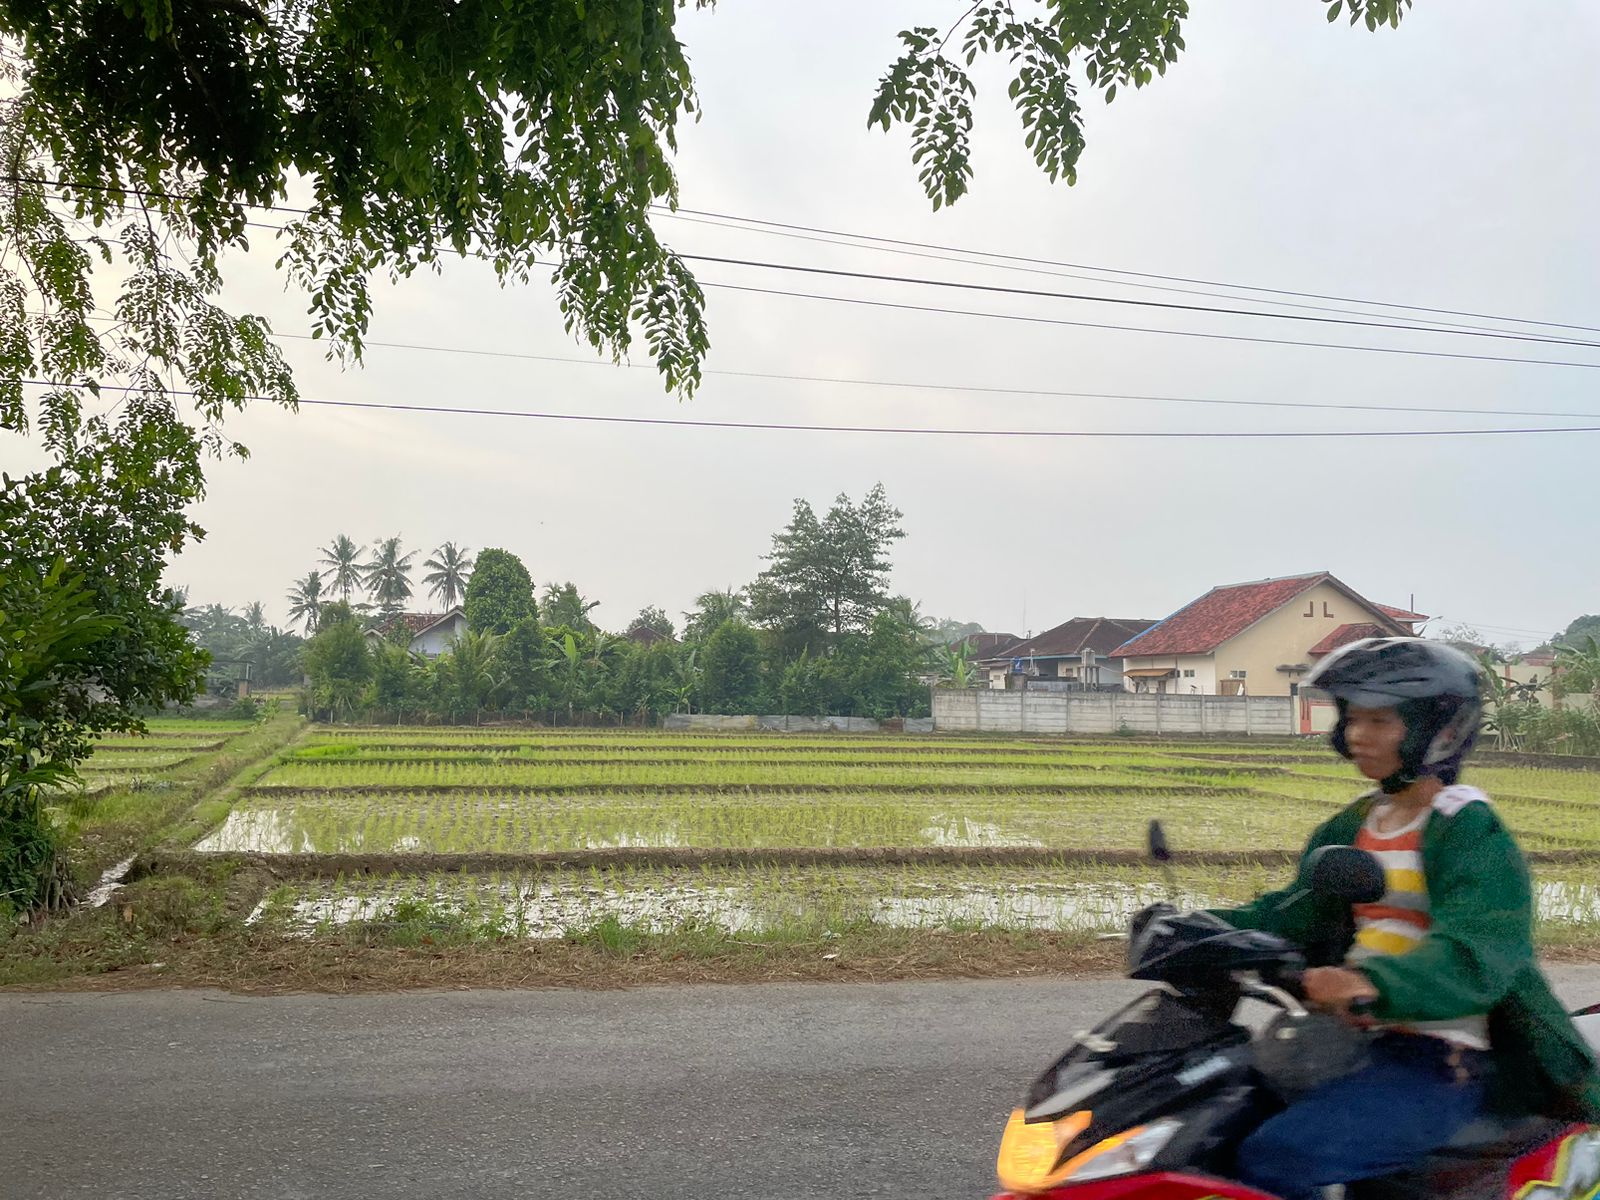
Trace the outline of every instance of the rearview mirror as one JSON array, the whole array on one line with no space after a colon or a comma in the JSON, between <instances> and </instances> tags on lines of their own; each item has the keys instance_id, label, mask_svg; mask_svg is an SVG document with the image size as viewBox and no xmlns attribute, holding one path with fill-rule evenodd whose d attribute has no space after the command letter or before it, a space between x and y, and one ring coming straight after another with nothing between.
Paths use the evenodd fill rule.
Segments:
<instances>
[{"instance_id":1,"label":"rearview mirror","mask_svg":"<svg viewBox=\"0 0 1600 1200\"><path fill-rule=\"evenodd\" d=\"M1355 904L1370 904L1381 900L1387 890L1385 871L1378 859L1368 852L1351 846L1326 846L1315 852L1311 861L1310 884L1313 890L1322 895Z\"/></svg>"}]
</instances>

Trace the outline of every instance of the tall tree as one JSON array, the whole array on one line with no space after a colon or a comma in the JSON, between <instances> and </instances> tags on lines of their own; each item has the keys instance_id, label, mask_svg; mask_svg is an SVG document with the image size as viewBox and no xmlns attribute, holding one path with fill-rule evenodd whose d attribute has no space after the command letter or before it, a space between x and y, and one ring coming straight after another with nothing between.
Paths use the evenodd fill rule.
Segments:
<instances>
[{"instance_id":1,"label":"tall tree","mask_svg":"<svg viewBox=\"0 0 1600 1200\"><path fill-rule=\"evenodd\" d=\"M306 672L311 681L311 694L314 707L334 720L349 719L360 704L367 682L371 677L373 664L366 637L348 604L339 603L324 606L321 623L316 634L305 647L303 659Z\"/></svg>"},{"instance_id":2,"label":"tall tree","mask_svg":"<svg viewBox=\"0 0 1600 1200\"><path fill-rule=\"evenodd\" d=\"M318 571L312 570L303 579L297 580L288 593L291 620L302 624L308 635L314 632L317 626L323 601L323 576Z\"/></svg>"},{"instance_id":3,"label":"tall tree","mask_svg":"<svg viewBox=\"0 0 1600 1200\"><path fill-rule=\"evenodd\" d=\"M363 583L379 609L386 614L393 614L401 610L412 594L410 579L411 561L417 552L401 553L401 537L394 536L380 540L374 547L373 558L361 568Z\"/></svg>"},{"instance_id":4,"label":"tall tree","mask_svg":"<svg viewBox=\"0 0 1600 1200\"><path fill-rule=\"evenodd\" d=\"M760 685L760 646L756 633L748 624L730 619L717 628L707 641L700 659L702 696L701 710L714 713L743 714L753 711Z\"/></svg>"},{"instance_id":5,"label":"tall tree","mask_svg":"<svg viewBox=\"0 0 1600 1200\"><path fill-rule=\"evenodd\" d=\"M257 635L264 633L266 629L266 622L264 608L260 601L253 601L247 604L242 615L246 626L250 633Z\"/></svg>"},{"instance_id":6,"label":"tall tree","mask_svg":"<svg viewBox=\"0 0 1600 1200\"><path fill-rule=\"evenodd\" d=\"M479 554L465 592L465 614L469 627L478 632L505 634L525 621L537 618L538 612L531 578L526 567L518 556L504 549L488 547Z\"/></svg>"},{"instance_id":7,"label":"tall tree","mask_svg":"<svg viewBox=\"0 0 1600 1200\"><path fill-rule=\"evenodd\" d=\"M905 535L899 524L902 514L889 503L883 485L877 484L857 505L841 492L825 518L819 521L808 502L797 499L790 524L774 536L768 567L750 587L752 619L804 644L814 644L816 633L825 631L836 638L847 632L863 632L886 603L891 544Z\"/></svg>"},{"instance_id":8,"label":"tall tree","mask_svg":"<svg viewBox=\"0 0 1600 1200\"><path fill-rule=\"evenodd\" d=\"M563 626L582 632L592 632L596 627L588 615L600 602L587 600L578 590L575 584L569 581L558 585L553 583L546 586L540 607L545 625L553 627Z\"/></svg>"},{"instance_id":9,"label":"tall tree","mask_svg":"<svg viewBox=\"0 0 1600 1200\"><path fill-rule=\"evenodd\" d=\"M725 621L735 619L742 620L748 618L749 608L743 589L729 588L719 590L715 589L702 593L696 598L694 611L685 613L684 641L699 643L704 641Z\"/></svg>"},{"instance_id":10,"label":"tall tree","mask_svg":"<svg viewBox=\"0 0 1600 1200\"><path fill-rule=\"evenodd\" d=\"M349 603L353 592L362 585L362 568L361 559L365 549L346 535L340 534L323 550L322 565L327 568L329 590L337 594L342 601Z\"/></svg>"},{"instance_id":11,"label":"tall tree","mask_svg":"<svg viewBox=\"0 0 1600 1200\"><path fill-rule=\"evenodd\" d=\"M424 581L429 587L430 593L447 610L453 608L464 598L468 579L473 567L472 557L466 548L447 541L435 551L434 556L426 560L424 565L428 572L424 577Z\"/></svg>"}]
</instances>

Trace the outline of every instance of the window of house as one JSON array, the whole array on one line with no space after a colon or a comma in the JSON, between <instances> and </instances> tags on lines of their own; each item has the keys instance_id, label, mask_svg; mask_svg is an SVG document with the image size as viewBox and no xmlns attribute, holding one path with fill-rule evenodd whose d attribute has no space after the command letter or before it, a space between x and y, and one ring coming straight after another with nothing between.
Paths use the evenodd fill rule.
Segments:
<instances>
[{"instance_id":1,"label":"window of house","mask_svg":"<svg viewBox=\"0 0 1600 1200\"><path fill-rule=\"evenodd\" d=\"M1242 680L1247 678L1247 670L1231 670L1228 676L1232 679L1237 679Z\"/></svg>"},{"instance_id":2,"label":"window of house","mask_svg":"<svg viewBox=\"0 0 1600 1200\"><path fill-rule=\"evenodd\" d=\"M1189 678L1194 677L1196 673L1194 669L1183 669L1183 677Z\"/></svg>"}]
</instances>

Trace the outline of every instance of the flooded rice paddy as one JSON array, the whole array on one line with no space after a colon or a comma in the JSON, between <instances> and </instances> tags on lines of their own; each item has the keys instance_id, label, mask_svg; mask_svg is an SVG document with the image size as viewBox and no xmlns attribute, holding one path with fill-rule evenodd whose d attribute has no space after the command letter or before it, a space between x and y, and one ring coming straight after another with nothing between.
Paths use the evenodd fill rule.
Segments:
<instances>
[{"instance_id":1,"label":"flooded rice paddy","mask_svg":"<svg viewBox=\"0 0 1600 1200\"><path fill-rule=\"evenodd\" d=\"M1143 869L1107 866L1032 870L968 866L763 867L696 871L651 864L651 851L854 849L1127 851L1141 849L1150 819L1161 818L1176 849L1280 856L1301 846L1311 830L1364 788L1361 780L1317 742L1202 743L892 736L652 733L648 731L399 729L314 730L274 762L194 848L206 853L374 856L399 875L285 884L262 901L250 920L294 934L400 921L421 912L504 936L555 937L608 920L653 931L699 925L745 934L799 925L824 931L862 922L899 928L1055 930L1091 934L1115 932L1139 908L1165 896L1165 887ZM1494 766L1475 775L1528 850L1600 850L1600 775ZM424 855L572 852L626 851L625 863L607 870L501 875L427 874ZM1600 924L1600 871L1581 864L1540 871L1538 899L1541 929L1575 928ZM1179 872L1180 904L1223 907L1282 884L1283 868L1249 865ZM115 762L140 752L117 745Z\"/></svg>"}]
</instances>

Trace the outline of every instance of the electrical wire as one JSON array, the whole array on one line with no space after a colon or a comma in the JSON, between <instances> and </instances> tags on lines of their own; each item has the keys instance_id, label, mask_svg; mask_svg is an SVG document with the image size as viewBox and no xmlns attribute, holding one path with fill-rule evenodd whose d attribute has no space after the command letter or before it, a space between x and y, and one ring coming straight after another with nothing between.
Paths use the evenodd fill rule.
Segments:
<instances>
[{"instance_id":1,"label":"electrical wire","mask_svg":"<svg viewBox=\"0 0 1600 1200\"><path fill-rule=\"evenodd\" d=\"M1350 430L1315 431L1299 430L1058 430L846 425L782 422L734 421L612 415L366 401L300 398L294 403L303 406L376 410L408 413L482 416L624 425L785 432L807 432L1024 438L1127 439L1226 439L1405 438L1600 433L1600 426L1476 428L1472 429ZM100 391L139 391L135 387L101 385ZM275 403L272 397L243 396L236 400ZM48 381L20 380L28 386L52 387ZM195 396L192 390L172 390L170 395Z\"/></svg>"},{"instance_id":2,"label":"electrical wire","mask_svg":"<svg viewBox=\"0 0 1600 1200\"><path fill-rule=\"evenodd\" d=\"M701 286L749 293L815 300L897 310L1013 321L1024 323L1170 336L1241 343L1327 349L1454 360L1591 369L1600 369L1600 362L1581 362L1480 354L1401 347L1388 347L1357 343L1336 343L1156 327L931 306L725 283L702 281Z\"/></svg>"},{"instance_id":3,"label":"electrical wire","mask_svg":"<svg viewBox=\"0 0 1600 1200\"><path fill-rule=\"evenodd\" d=\"M1267 287L1240 283L1101 266L870 235L680 207L676 209L656 204L652 210L664 213L683 213L787 230L852 238L881 244L982 256L1007 261L1124 275L1140 279L1149 279L1278 295L1399 309L1410 311L1532 325L1600 334L1600 326L1546 321L1448 308L1415 305L1316 292Z\"/></svg>"}]
</instances>

